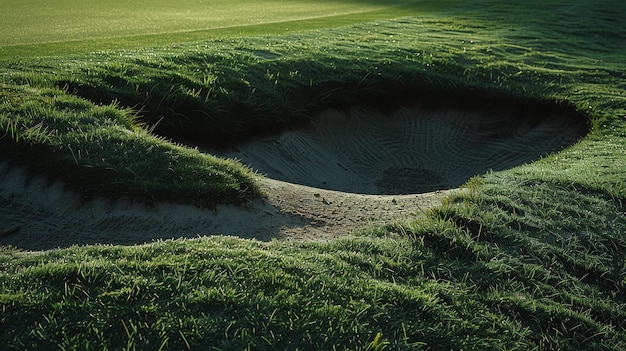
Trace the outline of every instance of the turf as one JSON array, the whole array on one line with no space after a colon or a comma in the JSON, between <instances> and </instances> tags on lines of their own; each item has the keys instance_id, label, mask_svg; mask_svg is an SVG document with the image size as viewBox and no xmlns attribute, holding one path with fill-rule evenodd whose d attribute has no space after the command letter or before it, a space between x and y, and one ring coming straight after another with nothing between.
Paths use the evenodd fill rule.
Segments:
<instances>
[{"instance_id":1,"label":"turf","mask_svg":"<svg viewBox=\"0 0 626 351\"><path fill-rule=\"evenodd\" d=\"M2 25L3 37L0 45L31 44L141 35L166 33L251 25L267 22L279 22L380 9L387 4L375 1L361 2L334 2L322 3L314 1L247 1L227 2L211 0L199 1L184 0L174 3L157 0L150 0L130 2L117 0L94 3L72 0L66 0L51 2L6 0L2 2Z\"/></svg>"},{"instance_id":2,"label":"turf","mask_svg":"<svg viewBox=\"0 0 626 351\"><path fill-rule=\"evenodd\" d=\"M619 21L626 16L626 6L612 1L528 1L518 4L491 0L477 0L427 14L275 36L227 38L178 45L48 58L7 59L2 65L1 155L52 172L53 167L41 160L53 155L56 164L97 177L117 194L138 188L149 175L140 171L167 164L181 176L206 163L242 177L229 190L241 196L246 172L234 164L220 166L195 153L183 163L171 162L191 152L154 137L149 131L159 119L170 131L177 125L205 126L206 135L240 138L251 125L290 124L324 105L393 94L433 91L453 97L460 92L551 101L571 106L588 115L594 130L578 144L531 164L471 179L463 192L416 220L374 228L325 243L260 242L221 237L168 241L130 247L91 246L29 254L3 247L0 256L0 339L5 349L60 348L103 349L331 349L620 350L626 348L625 300L626 280L626 181L625 177L626 107L626 33ZM166 150L126 175L123 184L107 183L107 167L119 167L119 160L92 167L104 155L125 152L136 157L152 147ZM198 114L188 122L186 114L199 108L221 124L217 133ZM80 140L97 140L104 153L93 156L92 144ZM197 183L189 188L212 193L212 188ZM78 177L72 180L79 189L91 189ZM138 142L120 141L117 133ZM163 198L176 198L174 191Z\"/></svg>"},{"instance_id":3,"label":"turf","mask_svg":"<svg viewBox=\"0 0 626 351\"><path fill-rule=\"evenodd\" d=\"M0 39L0 58L65 54L111 49L134 48L203 40L210 38L236 37L267 34L281 34L308 29L320 29L377 19L400 17L412 13L417 14L448 7L459 0L435 1L414 1L408 0L380 1L374 0L325 2L306 0L288 1L272 0L254 1L246 0L230 2L212 0L179 2L175 4L160 0L130 2L118 0L94 3L72 0L65 0L57 2L23 1L3 1L0 5L0 29L4 35Z\"/></svg>"}]
</instances>

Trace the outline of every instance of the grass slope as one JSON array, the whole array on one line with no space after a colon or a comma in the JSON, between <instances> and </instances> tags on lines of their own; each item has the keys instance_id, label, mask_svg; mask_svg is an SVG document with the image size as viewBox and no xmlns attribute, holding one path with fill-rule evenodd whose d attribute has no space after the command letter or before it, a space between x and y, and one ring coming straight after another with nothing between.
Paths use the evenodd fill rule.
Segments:
<instances>
[{"instance_id":1,"label":"grass slope","mask_svg":"<svg viewBox=\"0 0 626 351\"><path fill-rule=\"evenodd\" d=\"M94 176L114 195L141 188L142 182L167 165L183 179L214 160L155 138L139 122L160 123L167 129L196 127L205 136L225 138L242 136L250 126L290 124L322 105L404 92L438 91L453 94L466 90L488 94L504 94L567 103L592 116L595 130L577 145L532 164L470 180L467 193L457 195L416 221L388 225L325 243L256 242L222 237L161 242L134 247L80 247L28 255L5 247L0 254L0 339L5 349L49 347L92 349L334 349L618 350L626 348L625 300L626 280L626 182L624 178L626 135L626 79L626 32L618 23L626 14L626 5L605 1L544 2L531 0L518 5L491 0L475 0L445 12L272 37L226 39L166 47L64 57L7 61L2 65L0 119L2 156L51 171L50 154L58 168L72 167L79 176L65 180L96 194L80 177ZM159 147L165 150L126 173L124 157L98 163L103 157L126 153L131 160ZM246 172L233 163L210 164L228 175L242 174L229 190L241 196ZM108 182L110 166L125 175L121 182ZM196 183L188 187L211 195L216 190ZM139 120L127 107L144 108ZM155 179L154 188L168 181ZM141 199L148 193L132 192Z\"/></svg>"}]
</instances>

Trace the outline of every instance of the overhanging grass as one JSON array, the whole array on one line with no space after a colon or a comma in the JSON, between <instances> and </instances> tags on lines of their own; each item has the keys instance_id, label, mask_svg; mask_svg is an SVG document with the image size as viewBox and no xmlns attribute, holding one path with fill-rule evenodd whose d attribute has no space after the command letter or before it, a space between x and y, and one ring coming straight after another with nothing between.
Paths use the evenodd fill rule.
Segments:
<instances>
[{"instance_id":1,"label":"overhanging grass","mask_svg":"<svg viewBox=\"0 0 626 351\"><path fill-rule=\"evenodd\" d=\"M468 193L455 197L417 221L391 225L327 243L263 243L227 238L171 241L136 247L84 247L29 255L5 248L0 255L1 338L9 349L47 347L126 348L309 349L501 349L618 350L626 348L624 305L625 287L625 203L626 91L625 72L626 36L613 19L626 17L626 6L612 2L554 2L528 1L518 5L496 1L472 1L464 9L440 15L379 22L289 36L227 40L166 48L8 63L3 67L3 108L19 111L5 116L30 122L17 134L10 123L3 124L4 140L21 155L54 136L44 118L70 112L75 117L60 120L80 120L80 110L93 117L108 109L118 117L95 118L100 124L140 134L145 146L158 144L129 117L107 103L99 107L98 96L151 106L150 84L159 83L158 103L171 86L181 92L197 90L189 100L215 110L268 103L272 112L294 107L301 97L288 94L311 89L313 105L405 86L452 91L460 87L571 103L595 119L595 131L575 146L530 165L473 179ZM16 100L31 100L46 114L30 113ZM174 151L151 162L168 162L185 151L167 146ZM177 112L182 94L175 94L163 104ZM146 107L145 117L175 117ZM72 152L59 152L70 161ZM287 119L303 115L294 111ZM89 99L71 96L76 92Z\"/></svg>"},{"instance_id":2,"label":"overhanging grass","mask_svg":"<svg viewBox=\"0 0 626 351\"><path fill-rule=\"evenodd\" d=\"M170 201L179 202L183 199L201 206L210 207L218 203L239 202L255 195L257 191L251 172L241 165L232 161L222 160L174 145L151 135L138 126L131 111L127 109L120 109L115 105L96 105L54 89L1 86L0 127L4 131L0 140L4 157L9 156L9 161L20 162L28 160L32 172L40 172L49 177L60 180L89 199L95 196L112 197L126 197L150 204L156 201Z\"/></svg>"}]
</instances>

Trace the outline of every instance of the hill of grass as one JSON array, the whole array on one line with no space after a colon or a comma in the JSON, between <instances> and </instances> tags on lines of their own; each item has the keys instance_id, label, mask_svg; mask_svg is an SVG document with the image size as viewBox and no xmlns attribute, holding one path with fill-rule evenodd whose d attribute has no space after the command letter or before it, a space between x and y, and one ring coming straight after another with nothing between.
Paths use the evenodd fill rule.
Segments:
<instances>
[{"instance_id":1,"label":"hill of grass","mask_svg":"<svg viewBox=\"0 0 626 351\"><path fill-rule=\"evenodd\" d=\"M626 32L620 22L626 15L626 5L609 1L526 1L520 4L489 0L476 0L433 13L274 36L227 38L168 46L40 58L14 58L3 61L0 74L0 156L70 184L90 196L132 196L142 201L175 200L207 206L259 196L249 170L233 161L218 160L155 137L153 132L226 140L243 137L262 128L279 128L306 120L311 112L325 105L411 93L474 94L554 101L590 115L593 131L577 145L528 165L471 179L463 192L416 220L373 228L328 242L260 242L224 237L159 242L138 246L94 246L30 253L7 247L0 250L0 339L4 349L64 348L99 349L323 349L618 350L626 348L626 260L626 180L624 175L626 135ZM198 174L216 174L200 182Z\"/></svg>"}]
</instances>

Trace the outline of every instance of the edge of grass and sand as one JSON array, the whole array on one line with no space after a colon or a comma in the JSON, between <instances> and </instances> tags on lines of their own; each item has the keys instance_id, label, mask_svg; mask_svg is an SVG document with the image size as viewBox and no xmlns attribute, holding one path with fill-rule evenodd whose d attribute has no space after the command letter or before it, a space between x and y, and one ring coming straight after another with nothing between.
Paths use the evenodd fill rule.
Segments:
<instances>
[{"instance_id":1,"label":"edge of grass and sand","mask_svg":"<svg viewBox=\"0 0 626 351\"><path fill-rule=\"evenodd\" d=\"M614 22L626 14L626 7L606 1L561 4L532 1L514 5L493 1L474 1L446 12L270 37L223 39L196 44L2 62L0 121L3 156L61 180L72 169L70 185L90 196L128 196L145 202L180 199L204 206L253 198L259 194L250 171L236 162L221 160L170 143L151 134L159 128L186 130L208 116L222 123L196 128L209 136L240 137L249 125L277 128L299 121L320 106L411 90L453 92L469 90L570 105L591 117L594 130L576 145L531 164L470 179L464 191L451 196L416 220L377 226L325 242L258 241L219 236L128 246L87 246L29 254L7 247L0 248L0 322L5 349L48 347L72 348L231 349L509 349L614 350L624 348L626 267L624 149L626 130L624 65L626 34ZM176 188L162 192L162 184L177 184Z\"/></svg>"}]
</instances>

